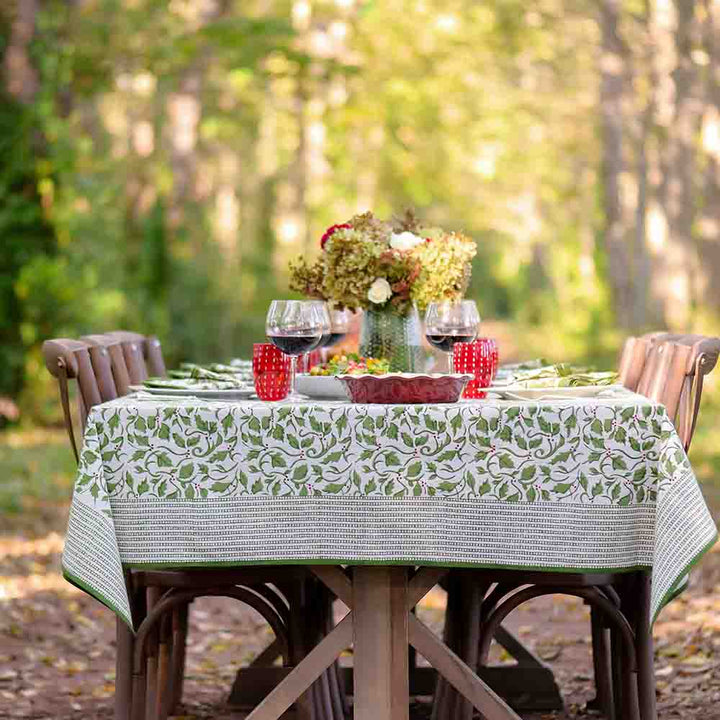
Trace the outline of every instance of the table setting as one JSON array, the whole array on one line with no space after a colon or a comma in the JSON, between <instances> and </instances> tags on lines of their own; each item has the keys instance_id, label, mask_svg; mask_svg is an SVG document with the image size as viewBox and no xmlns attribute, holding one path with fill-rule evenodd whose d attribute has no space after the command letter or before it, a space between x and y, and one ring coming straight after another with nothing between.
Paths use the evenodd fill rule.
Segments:
<instances>
[{"instance_id":1,"label":"table setting","mask_svg":"<svg viewBox=\"0 0 720 720\"><path fill-rule=\"evenodd\" d=\"M664 407L620 386L614 372L537 360L502 366L497 340L480 336L480 318L475 301L463 299L475 243L461 235L423 226L407 217L391 230L369 213L329 229L323 237L321 258L313 265L301 259L292 265L291 286L309 299L272 301L266 316L266 341L253 344L253 358L206 365L184 364L164 378L149 378L129 395L91 408L86 424L63 561L65 577L106 604L133 629L137 628L125 582L126 568L206 567L240 565L281 565L426 568L488 568L575 572L645 571L652 576L651 618L682 590L689 569L714 542L717 532L672 421ZM349 310L364 309L358 349L346 345L354 315ZM429 347L446 354L447 372L428 367ZM383 699L363 701L376 712ZM391 572L383 582L398 582Z\"/></svg>"}]
</instances>

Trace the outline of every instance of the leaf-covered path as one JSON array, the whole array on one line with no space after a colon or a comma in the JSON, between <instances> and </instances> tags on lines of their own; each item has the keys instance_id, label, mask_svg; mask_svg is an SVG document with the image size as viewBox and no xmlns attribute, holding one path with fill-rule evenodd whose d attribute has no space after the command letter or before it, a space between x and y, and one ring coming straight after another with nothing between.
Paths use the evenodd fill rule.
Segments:
<instances>
[{"instance_id":1,"label":"leaf-covered path","mask_svg":"<svg viewBox=\"0 0 720 720\"><path fill-rule=\"evenodd\" d=\"M58 573L66 507L51 504L5 520L0 530L0 718L99 720L112 717L114 634L114 617L106 608L66 583ZM689 591L664 610L656 626L657 664L660 719L705 720L715 716L720 698L720 551L710 553L694 574ZM254 612L223 599L196 601L192 611L184 717L239 719L222 706L237 668L246 663L270 641L270 630ZM592 694L589 628L586 609L575 598L544 598L513 614L511 626L555 671L567 704L566 713L534 715L532 720L594 717L581 709ZM420 612L424 620L439 629L444 601L443 593L437 589L426 600ZM427 706L418 706L415 713L418 718L427 717Z\"/></svg>"}]
</instances>

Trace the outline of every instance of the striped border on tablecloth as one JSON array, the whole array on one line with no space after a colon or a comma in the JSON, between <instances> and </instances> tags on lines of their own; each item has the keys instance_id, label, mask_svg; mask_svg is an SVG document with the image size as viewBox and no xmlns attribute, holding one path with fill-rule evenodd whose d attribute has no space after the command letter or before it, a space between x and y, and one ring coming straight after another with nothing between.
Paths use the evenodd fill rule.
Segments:
<instances>
[{"instance_id":1,"label":"striped border on tablecloth","mask_svg":"<svg viewBox=\"0 0 720 720\"><path fill-rule=\"evenodd\" d=\"M715 541L717 533L691 472L678 476L658 507L648 504L622 507L604 504L514 503L483 499L350 497L250 497L203 500L173 500L141 499L112 501L112 518L74 501L64 559L65 576L97 597L130 624L130 610L122 568L296 564L395 564L455 566L569 572L619 572L652 568L652 617L680 590L686 572Z\"/></svg>"}]
</instances>

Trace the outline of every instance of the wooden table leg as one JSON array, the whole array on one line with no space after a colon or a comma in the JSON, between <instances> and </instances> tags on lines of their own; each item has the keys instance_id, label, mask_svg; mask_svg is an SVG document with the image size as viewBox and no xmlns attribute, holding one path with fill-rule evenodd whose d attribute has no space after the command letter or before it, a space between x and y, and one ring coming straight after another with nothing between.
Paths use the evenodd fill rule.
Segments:
<instances>
[{"instance_id":1,"label":"wooden table leg","mask_svg":"<svg viewBox=\"0 0 720 720\"><path fill-rule=\"evenodd\" d=\"M354 661L354 720L409 720L407 569L403 567L358 566L353 569Z\"/></svg>"},{"instance_id":2,"label":"wooden table leg","mask_svg":"<svg viewBox=\"0 0 720 720\"><path fill-rule=\"evenodd\" d=\"M354 617L355 667L355 720L407 720L409 708L409 690L406 642L410 642L438 671L455 688L488 720L522 720L515 712L453 652L445 645L421 622L409 612L433 586L445 571L434 568L423 568L415 574L409 584L403 567L355 567L352 584L338 568L314 567L310 569L327 584L351 609ZM362 618L362 631L358 625L359 614ZM262 720L252 716L247 720Z\"/></svg>"},{"instance_id":3,"label":"wooden table leg","mask_svg":"<svg viewBox=\"0 0 720 720\"><path fill-rule=\"evenodd\" d=\"M250 714L245 720L277 720L315 681L336 659L341 652L351 644L353 637L353 618L351 613L345 617L320 643L307 654L303 659L268 695Z\"/></svg>"},{"instance_id":4,"label":"wooden table leg","mask_svg":"<svg viewBox=\"0 0 720 720\"><path fill-rule=\"evenodd\" d=\"M653 641L650 609L651 577L648 573L640 572L637 578L638 585L637 594L638 612L636 624L636 644L638 660L638 676L640 715L643 720L657 720L656 691L654 668L654 660Z\"/></svg>"}]
</instances>

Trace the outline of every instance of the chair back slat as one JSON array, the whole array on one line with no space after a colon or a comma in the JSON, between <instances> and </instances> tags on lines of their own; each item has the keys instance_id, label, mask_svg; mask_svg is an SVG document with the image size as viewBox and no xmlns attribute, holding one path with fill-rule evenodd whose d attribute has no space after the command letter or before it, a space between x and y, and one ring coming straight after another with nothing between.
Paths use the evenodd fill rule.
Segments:
<instances>
[{"instance_id":1,"label":"chair back slat","mask_svg":"<svg viewBox=\"0 0 720 720\"><path fill-rule=\"evenodd\" d=\"M618 363L618 368L619 382L626 388L632 362L633 348L637 340L635 337L628 337L625 342L622 349Z\"/></svg>"},{"instance_id":2,"label":"chair back slat","mask_svg":"<svg viewBox=\"0 0 720 720\"><path fill-rule=\"evenodd\" d=\"M163 357L161 344L158 338L154 336L148 336L146 339L145 350L147 362L148 373L153 376L166 376L166 368Z\"/></svg>"},{"instance_id":3,"label":"chair back slat","mask_svg":"<svg viewBox=\"0 0 720 720\"><path fill-rule=\"evenodd\" d=\"M118 339L121 342L126 366L131 384L140 384L149 377L144 353L145 337L139 334L125 331L116 331L105 334L109 337Z\"/></svg>"},{"instance_id":4,"label":"chair back slat","mask_svg":"<svg viewBox=\"0 0 720 720\"><path fill-rule=\"evenodd\" d=\"M84 428L89 409L103 401L89 352L90 348L86 346L85 348L76 350L74 354L78 365L78 371L77 380L82 400L81 419Z\"/></svg>"},{"instance_id":5,"label":"chair back slat","mask_svg":"<svg viewBox=\"0 0 720 720\"><path fill-rule=\"evenodd\" d=\"M94 346L103 348L106 351L112 376L114 390L117 396L123 396L129 393L129 386L131 382L125 360L125 356L122 343L119 339L100 334L84 336L80 339Z\"/></svg>"},{"instance_id":6,"label":"chair back slat","mask_svg":"<svg viewBox=\"0 0 720 720\"><path fill-rule=\"evenodd\" d=\"M99 389L102 402L112 400L118 398L118 393L113 375L111 359L107 348L103 345L92 341L93 336L86 336L80 339L89 343L90 346L88 350L92 364L97 384Z\"/></svg>"},{"instance_id":7,"label":"chair back slat","mask_svg":"<svg viewBox=\"0 0 720 720\"><path fill-rule=\"evenodd\" d=\"M644 338L629 337L624 345L619 364L619 382L628 389L634 391L638 390L638 384L642 376L650 346L650 342Z\"/></svg>"},{"instance_id":8,"label":"chair back slat","mask_svg":"<svg viewBox=\"0 0 720 720\"><path fill-rule=\"evenodd\" d=\"M675 419L680 402L681 395L688 379L687 372L688 363L692 354L692 348L672 342L666 342L655 345L650 351L648 358L648 365L655 368L648 374L647 389L645 393L649 399L664 405L671 419Z\"/></svg>"}]
</instances>

